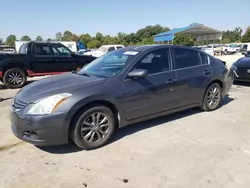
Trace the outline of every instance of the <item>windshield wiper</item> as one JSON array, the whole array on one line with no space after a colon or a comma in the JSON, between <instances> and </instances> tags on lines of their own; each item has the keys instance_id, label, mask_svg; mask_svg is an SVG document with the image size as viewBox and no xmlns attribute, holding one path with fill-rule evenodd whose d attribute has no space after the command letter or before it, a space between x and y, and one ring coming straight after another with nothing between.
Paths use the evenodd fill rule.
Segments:
<instances>
[{"instance_id":1,"label":"windshield wiper","mask_svg":"<svg viewBox=\"0 0 250 188\"><path fill-rule=\"evenodd\" d=\"M85 73L78 73L79 75L88 76L86 77L91 77L93 76L89 74L84 72Z\"/></svg>"}]
</instances>

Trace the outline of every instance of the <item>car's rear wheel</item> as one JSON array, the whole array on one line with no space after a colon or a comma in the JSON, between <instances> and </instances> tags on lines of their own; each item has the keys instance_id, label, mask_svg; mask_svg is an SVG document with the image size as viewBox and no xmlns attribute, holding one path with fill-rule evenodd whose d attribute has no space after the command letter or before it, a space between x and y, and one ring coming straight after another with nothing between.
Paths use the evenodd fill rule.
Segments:
<instances>
[{"instance_id":1,"label":"car's rear wheel","mask_svg":"<svg viewBox=\"0 0 250 188\"><path fill-rule=\"evenodd\" d=\"M99 105L95 105L91 107L84 110L80 114L76 116L72 123L73 128L72 129L71 136L72 140L76 143L76 145L83 149L89 150L91 149L95 149L105 145L109 141L113 134L115 130L116 126L116 121L114 116L111 110L105 106Z\"/></svg>"},{"instance_id":2,"label":"car's rear wheel","mask_svg":"<svg viewBox=\"0 0 250 188\"><path fill-rule=\"evenodd\" d=\"M19 88L23 87L26 83L27 79L27 77L24 71L20 69L16 68L13 68L8 70L4 73L3 78L3 82L8 88L13 89Z\"/></svg>"},{"instance_id":3,"label":"car's rear wheel","mask_svg":"<svg viewBox=\"0 0 250 188\"><path fill-rule=\"evenodd\" d=\"M212 83L207 89L205 94L201 108L206 111L211 111L216 110L219 106L221 102L222 98L222 90L221 86L217 83Z\"/></svg>"}]
</instances>

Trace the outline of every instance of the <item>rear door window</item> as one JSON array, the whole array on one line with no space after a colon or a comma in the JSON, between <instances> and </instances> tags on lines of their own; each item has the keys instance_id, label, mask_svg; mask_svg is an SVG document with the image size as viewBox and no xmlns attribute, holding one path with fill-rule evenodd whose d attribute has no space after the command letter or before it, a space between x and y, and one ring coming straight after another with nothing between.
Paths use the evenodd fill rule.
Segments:
<instances>
[{"instance_id":1,"label":"rear door window","mask_svg":"<svg viewBox=\"0 0 250 188\"><path fill-rule=\"evenodd\" d=\"M201 65L201 62L200 57L198 51L189 49L181 48L174 48L173 51L174 51L175 63L175 69L179 69L192 67L196 66Z\"/></svg>"},{"instance_id":2,"label":"rear door window","mask_svg":"<svg viewBox=\"0 0 250 188\"><path fill-rule=\"evenodd\" d=\"M50 48L49 44L42 44L36 43L38 44L33 44L32 49L33 54L37 56L52 56L53 54L50 49Z\"/></svg>"},{"instance_id":3,"label":"rear door window","mask_svg":"<svg viewBox=\"0 0 250 188\"><path fill-rule=\"evenodd\" d=\"M206 54L199 52L199 53L201 64L208 64L208 60L209 58Z\"/></svg>"}]
</instances>

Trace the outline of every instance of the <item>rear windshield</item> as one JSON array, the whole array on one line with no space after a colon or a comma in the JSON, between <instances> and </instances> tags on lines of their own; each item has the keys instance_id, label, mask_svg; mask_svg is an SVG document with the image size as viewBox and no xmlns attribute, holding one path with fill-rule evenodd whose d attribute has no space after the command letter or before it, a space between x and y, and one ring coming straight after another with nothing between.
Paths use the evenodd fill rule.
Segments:
<instances>
[{"instance_id":1,"label":"rear windshield","mask_svg":"<svg viewBox=\"0 0 250 188\"><path fill-rule=\"evenodd\" d=\"M25 44L21 45L21 46L19 50L19 53L22 54L26 54L27 52L27 50L28 44Z\"/></svg>"}]
</instances>

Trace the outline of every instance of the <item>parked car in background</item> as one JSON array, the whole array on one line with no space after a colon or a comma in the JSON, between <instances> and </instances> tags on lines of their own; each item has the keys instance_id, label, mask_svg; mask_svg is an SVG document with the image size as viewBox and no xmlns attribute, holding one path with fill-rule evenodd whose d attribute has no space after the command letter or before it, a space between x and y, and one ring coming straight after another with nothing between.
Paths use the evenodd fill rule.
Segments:
<instances>
[{"instance_id":1,"label":"parked car in background","mask_svg":"<svg viewBox=\"0 0 250 188\"><path fill-rule=\"evenodd\" d=\"M208 47L203 47L200 49L208 54L213 56L214 54L214 50L212 46L206 46Z\"/></svg>"},{"instance_id":2,"label":"parked car in background","mask_svg":"<svg viewBox=\"0 0 250 188\"><path fill-rule=\"evenodd\" d=\"M243 57L239 59L231 66L231 70L233 71L235 77L234 78L235 81L237 81L250 82L250 52L246 52L245 55L247 57Z\"/></svg>"},{"instance_id":3,"label":"parked car in background","mask_svg":"<svg viewBox=\"0 0 250 188\"><path fill-rule=\"evenodd\" d=\"M240 52L244 55L246 52L250 52L250 43L246 43L242 44L240 48Z\"/></svg>"},{"instance_id":4,"label":"parked car in background","mask_svg":"<svg viewBox=\"0 0 250 188\"><path fill-rule=\"evenodd\" d=\"M43 79L25 86L15 97L11 105L11 112L10 119L13 132L17 137L32 144L42 146L67 144L69 137L80 147L84 149L94 149L103 146L110 140L116 129L138 122L179 111L195 107L199 107L206 111L212 111L217 109L220 105L222 99L228 92L232 85L233 79L232 75L221 61L197 49L180 46L168 45L148 45L146 46L128 47L110 52L96 59L76 72L63 74Z\"/></svg>"},{"instance_id":5,"label":"parked car in background","mask_svg":"<svg viewBox=\"0 0 250 188\"><path fill-rule=\"evenodd\" d=\"M86 64L89 63L95 59L95 57L80 55L74 53L66 47L60 43L46 42L28 42L21 46L18 54L0 54L0 80L7 86L12 89L17 88L23 87L26 83L28 77L42 76L49 75L59 74L65 72L73 71L79 69Z\"/></svg>"},{"instance_id":6,"label":"parked car in background","mask_svg":"<svg viewBox=\"0 0 250 188\"><path fill-rule=\"evenodd\" d=\"M97 50L84 53L86 55L94 56L95 57L99 57L109 52L122 48L124 48L124 46L122 45L104 45L99 48Z\"/></svg>"},{"instance_id":7,"label":"parked car in background","mask_svg":"<svg viewBox=\"0 0 250 188\"><path fill-rule=\"evenodd\" d=\"M52 41L55 43L59 43L63 45L73 52L76 53L77 53L78 49L77 45L78 45L76 41ZM19 51L20 47L24 44L28 43L30 41L15 41L15 48L17 52Z\"/></svg>"},{"instance_id":8,"label":"parked car in background","mask_svg":"<svg viewBox=\"0 0 250 188\"><path fill-rule=\"evenodd\" d=\"M86 52L90 52L90 50L86 49L82 49L78 51L78 54L82 55L86 53Z\"/></svg>"},{"instance_id":9,"label":"parked car in background","mask_svg":"<svg viewBox=\"0 0 250 188\"><path fill-rule=\"evenodd\" d=\"M222 52L225 54L232 54L238 52L240 48L236 46L228 45L224 45L222 48Z\"/></svg>"}]
</instances>

